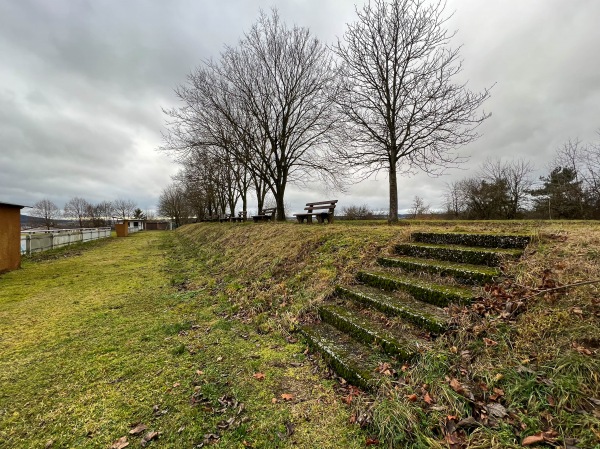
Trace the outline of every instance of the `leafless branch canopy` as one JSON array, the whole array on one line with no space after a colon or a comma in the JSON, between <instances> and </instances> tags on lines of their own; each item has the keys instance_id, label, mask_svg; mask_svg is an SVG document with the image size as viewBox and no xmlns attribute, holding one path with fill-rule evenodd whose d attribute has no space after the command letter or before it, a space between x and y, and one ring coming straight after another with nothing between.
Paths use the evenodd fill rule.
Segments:
<instances>
[{"instance_id":1,"label":"leafless branch canopy","mask_svg":"<svg viewBox=\"0 0 600 449\"><path fill-rule=\"evenodd\" d=\"M396 171L406 172L418 169L434 175L462 160L453 150L478 138L475 128L490 115L484 113L477 116L477 110L489 96L489 89L477 94L469 91L464 84L458 84L452 81L460 71L459 49L449 49L449 42L453 35L445 30L444 2L439 2L431 5L423 0L372 0L357 12L357 21L349 25L343 37L333 48L338 57L342 86L338 101L339 110L346 119L346 145L338 149L338 155L350 166L370 174L385 168L390 176L390 219L397 219L397 198Z\"/></svg>"}]
</instances>

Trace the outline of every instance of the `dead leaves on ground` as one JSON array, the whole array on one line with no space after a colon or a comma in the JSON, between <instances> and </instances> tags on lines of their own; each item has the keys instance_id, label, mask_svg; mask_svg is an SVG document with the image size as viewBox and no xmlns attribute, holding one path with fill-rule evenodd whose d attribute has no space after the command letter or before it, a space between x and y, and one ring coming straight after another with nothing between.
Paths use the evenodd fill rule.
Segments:
<instances>
[{"instance_id":1,"label":"dead leaves on ground","mask_svg":"<svg viewBox=\"0 0 600 449\"><path fill-rule=\"evenodd\" d=\"M141 446L144 447L150 442L159 438L160 432L154 431L149 431L144 435L140 441ZM130 444L127 436L123 436L118 439L114 441L110 447L110 449L123 449L129 446ZM129 436L137 436L141 434L147 430L147 426L143 423L139 423L132 426L132 428L129 432Z\"/></svg>"}]
</instances>

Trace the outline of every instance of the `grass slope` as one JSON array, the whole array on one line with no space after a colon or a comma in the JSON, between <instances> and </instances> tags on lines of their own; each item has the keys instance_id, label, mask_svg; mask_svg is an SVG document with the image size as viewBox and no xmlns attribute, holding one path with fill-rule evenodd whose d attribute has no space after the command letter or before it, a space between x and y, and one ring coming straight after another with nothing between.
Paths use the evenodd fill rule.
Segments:
<instances>
[{"instance_id":1,"label":"grass slope","mask_svg":"<svg viewBox=\"0 0 600 449\"><path fill-rule=\"evenodd\" d=\"M327 226L266 223L189 225L173 233L143 233L42 256L24 263L23 269L0 276L0 446L20 448L49 447L105 447L126 434L134 448L142 436L128 436L129 427L140 422L161 433L155 445L162 447L190 447L219 438L221 447L364 447L366 439L376 436L385 447L446 447L453 438L468 447L519 447L523 439L543 431L560 443L594 448L600 434L598 359L598 284L588 285L557 294L522 299L544 280L563 284L600 278L598 263L600 235L597 224L573 223L440 222L391 227L375 223L343 223ZM357 271L374 266L376 258L387 253L395 243L407 242L411 231L534 233L535 242L522 261L507 268L525 294L513 285L503 294L485 293L477 308L454 311L459 330L437 340L417 364L397 373L376 398L352 391L351 396L336 395L337 382L329 378L319 358L304 354L305 347L293 332L300 322L312 319L316 306L332 292L336 283L351 284ZM515 319L502 319L497 304L509 302L523 302ZM508 413L501 418L483 421L481 411L497 403ZM470 416L486 423L460 427L459 421Z\"/></svg>"}]
</instances>

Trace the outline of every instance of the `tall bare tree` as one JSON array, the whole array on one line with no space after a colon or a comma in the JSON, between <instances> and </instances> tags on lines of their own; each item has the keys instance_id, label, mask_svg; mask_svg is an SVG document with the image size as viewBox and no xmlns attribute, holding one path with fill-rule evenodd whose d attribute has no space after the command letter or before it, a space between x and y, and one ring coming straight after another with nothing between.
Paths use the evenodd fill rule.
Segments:
<instances>
[{"instance_id":1,"label":"tall bare tree","mask_svg":"<svg viewBox=\"0 0 600 449\"><path fill-rule=\"evenodd\" d=\"M503 161L499 158L488 158L482 165L480 169L482 178L493 184L499 185L503 182L507 189L508 201L506 208L506 219L514 219L527 208L529 196L529 192L533 184L532 175L534 168L530 161L522 159L514 159L507 161Z\"/></svg>"},{"instance_id":2,"label":"tall bare tree","mask_svg":"<svg viewBox=\"0 0 600 449\"><path fill-rule=\"evenodd\" d=\"M415 219L429 212L430 208L430 205L426 204L423 198L418 196L415 196L410 210L411 214Z\"/></svg>"},{"instance_id":3,"label":"tall bare tree","mask_svg":"<svg viewBox=\"0 0 600 449\"><path fill-rule=\"evenodd\" d=\"M452 81L461 70L458 49L449 49L449 43L454 34L447 32L443 1L430 4L424 0L371 0L357 14L357 21L348 25L342 41L338 40L333 49L339 58L343 89L338 98L339 111L345 116L348 127L345 132L349 139L337 152L347 164L362 171L364 176L386 169L389 179L389 219L394 222L398 220L397 173L419 169L431 174L437 174L461 160L453 149L472 142L478 137L475 128L490 115L476 115L477 110L490 95L487 89L480 93L472 93L465 85Z\"/></svg>"},{"instance_id":4,"label":"tall bare tree","mask_svg":"<svg viewBox=\"0 0 600 449\"><path fill-rule=\"evenodd\" d=\"M49 230L53 226L56 219L60 217L61 211L59 207L49 199L45 198L35 203L32 210L31 215L42 219L45 227Z\"/></svg>"},{"instance_id":5,"label":"tall bare tree","mask_svg":"<svg viewBox=\"0 0 600 449\"><path fill-rule=\"evenodd\" d=\"M117 199L112 203L113 209L117 216L123 219L130 218L133 214L136 208L136 204L133 200L127 199Z\"/></svg>"},{"instance_id":6,"label":"tall bare tree","mask_svg":"<svg viewBox=\"0 0 600 449\"><path fill-rule=\"evenodd\" d=\"M444 202L447 213L455 218L459 218L464 213L466 208L465 187L464 181L453 181L449 183L446 183L446 189L444 195Z\"/></svg>"},{"instance_id":7,"label":"tall bare tree","mask_svg":"<svg viewBox=\"0 0 600 449\"><path fill-rule=\"evenodd\" d=\"M187 223L190 215L190 209L185 197L185 192L179 184L173 183L166 187L160 194L158 206L158 213L173 220L177 226Z\"/></svg>"},{"instance_id":8,"label":"tall bare tree","mask_svg":"<svg viewBox=\"0 0 600 449\"><path fill-rule=\"evenodd\" d=\"M77 220L79 227L83 227L84 223L88 217L90 205L86 200L80 197L74 197L65 204L64 209L64 216Z\"/></svg>"},{"instance_id":9,"label":"tall bare tree","mask_svg":"<svg viewBox=\"0 0 600 449\"><path fill-rule=\"evenodd\" d=\"M188 85L179 87L177 94L184 103L182 108L166 111L172 119L165 149L185 152L194 146L209 145L218 146L233 154L235 160L249 169L256 185L259 202L264 198L263 186L267 186L276 199L278 220L285 220L285 191L288 183L305 183L317 179L330 181L335 179L335 167L325 162L321 150L330 137L330 132L337 122L333 109L337 83L331 55L323 44L312 35L308 29L296 26L289 28L281 20L276 10L269 15L262 11L258 20L235 47L226 47L219 61L208 61L188 78Z\"/></svg>"}]
</instances>

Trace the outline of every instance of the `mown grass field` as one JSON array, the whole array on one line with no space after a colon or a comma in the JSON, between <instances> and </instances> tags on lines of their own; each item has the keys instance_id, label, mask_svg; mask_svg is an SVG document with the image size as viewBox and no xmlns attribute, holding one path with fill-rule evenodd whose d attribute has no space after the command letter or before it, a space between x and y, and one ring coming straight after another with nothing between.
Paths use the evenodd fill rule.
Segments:
<instances>
[{"instance_id":1,"label":"mown grass field","mask_svg":"<svg viewBox=\"0 0 600 449\"><path fill-rule=\"evenodd\" d=\"M378 223L342 223L329 226L302 226L290 223L189 225L176 232L147 232L44 254L24 261L22 269L0 276L0 448L57 447L109 447L120 438L127 437L130 447L139 447L142 437L152 431L160 432L150 446L180 448L214 444L223 447L290 447L311 448L364 447L367 441L378 440L381 447L447 447L442 429L449 416L468 417L473 405L449 386L448 378L456 378L467 387L502 390L502 402L510 414L492 425L467 428L465 442L469 447L519 447L525 437L552 430L554 443L584 448L598 446L600 435L598 342L599 328L599 283L528 298L525 310L514 321L503 321L491 312L488 317L462 313L464 328L435 341L432 351L404 372L398 367L397 379L376 395L359 394L349 399L346 390L293 333L300 321L311 319L313 307L327 297L336 283L351 283L356 269L371 265L396 242L407 241L412 230L432 230L533 233L535 241L522 261L507 268L517 284L532 289L538 288L545 271L560 285L600 278L600 231L597 223L465 223L415 223L393 227ZM139 422L148 428L137 436L128 433ZM433 403L421 401L424 383ZM489 347L483 337L498 343Z\"/></svg>"}]
</instances>

